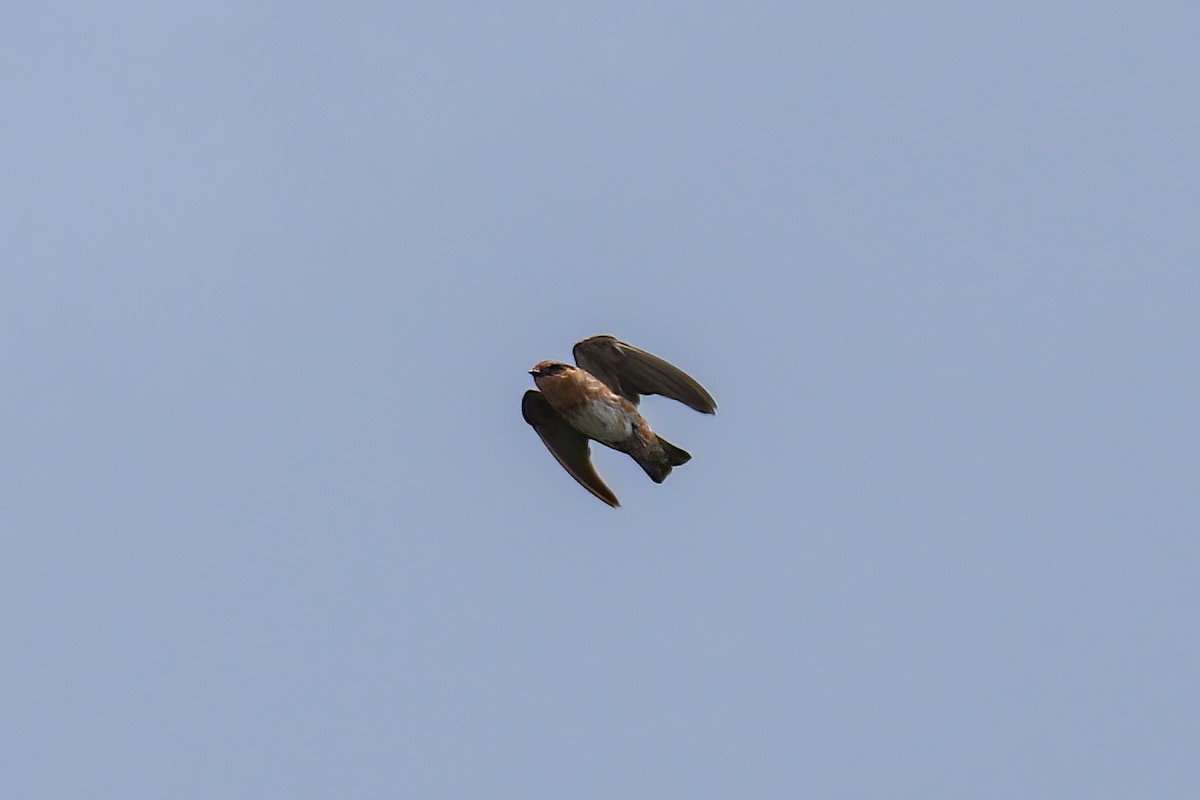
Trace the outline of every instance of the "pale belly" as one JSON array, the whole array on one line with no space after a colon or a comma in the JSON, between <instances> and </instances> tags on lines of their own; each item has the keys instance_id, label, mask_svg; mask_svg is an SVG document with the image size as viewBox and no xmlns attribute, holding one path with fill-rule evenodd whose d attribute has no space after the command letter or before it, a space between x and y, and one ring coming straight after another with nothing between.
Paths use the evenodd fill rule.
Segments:
<instances>
[{"instance_id":1,"label":"pale belly","mask_svg":"<svg viewBox=\"0 0 1200 800\"><path fill-rule=\"evenodd\" d=\"M633 435L633 422L631 416L617 404L600 400L594 400L579 408L572 414L568 416L568 420L573 427L590 438L606 443L617 443L627 441Z\"/></svg>"}]
</instances>

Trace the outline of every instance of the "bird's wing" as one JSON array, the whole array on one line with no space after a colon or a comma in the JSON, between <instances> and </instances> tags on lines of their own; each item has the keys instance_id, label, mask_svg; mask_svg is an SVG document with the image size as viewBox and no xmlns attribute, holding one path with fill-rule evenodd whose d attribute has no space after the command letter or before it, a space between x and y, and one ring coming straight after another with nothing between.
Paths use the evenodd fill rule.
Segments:
<instances>
[{"instance_id":1,"label":"bird's wing","mask_svg":"<svg viewBox=\"0 0 1200 800\"><path fill-rule=\"evenodd\" d=\"M564 469L589 492L612 507L620 506L617 498L597 474L590 460L590 446L587 438L569 425L550 405L543 395L537 390L528 390L522 398L522 416L532 426L548 449Z\"/></svg>"},{"instance_id":2,"label":"bird's wing","mask_svg":"<svg viewBox=\"0 0 1200 800\"><path fill-rule=\"evenodd\" d=\"M574 345L573 354L577 365L601 380L614 392L637 404L641 394L656 394L677 400L702 413L715 414L716 403L710 394L694 379L674 365L652 354L620 341L610 335L599 335L582 340Z\"/></svg>"}]
</instances>

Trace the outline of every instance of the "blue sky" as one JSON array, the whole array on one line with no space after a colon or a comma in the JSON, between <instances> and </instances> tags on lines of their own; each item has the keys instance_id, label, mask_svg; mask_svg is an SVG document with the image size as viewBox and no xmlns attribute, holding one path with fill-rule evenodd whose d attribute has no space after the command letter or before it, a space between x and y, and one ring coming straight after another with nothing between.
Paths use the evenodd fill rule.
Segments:
<instances>
[{"instance_id":1,"label":"blue sky","mask_svg":"<svg viewBox=\"0 0 1200 800\"><path fill-rule=\"evenodd\" d=\"M0 357L0 544L0 748L7 791L22 798L635 797L1192 798L1199 784L1199 380L1200 200L1199 11L1184 3L353 4L120 2L102 5L8 3L0 13ZM717 397L716 418L655 397L642 404L652 426L695 457L658 487L623 455L597 451L595 463L624 506L610 510L570 481L519 416L528 367L595 333L611 333L681 364Z\"/></svg>"}]
</instances>

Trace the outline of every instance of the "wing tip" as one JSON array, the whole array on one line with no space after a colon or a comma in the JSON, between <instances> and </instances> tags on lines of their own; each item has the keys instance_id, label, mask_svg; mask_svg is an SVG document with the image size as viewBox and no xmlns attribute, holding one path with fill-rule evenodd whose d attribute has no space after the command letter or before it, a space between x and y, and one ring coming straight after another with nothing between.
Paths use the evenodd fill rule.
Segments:
<instances>
[{"instance_id":1,"label":"wing tip","mask_svg":"<svg viewBox=\"0 0 1200 800\"><path fill-rule=\"evenodd\" d=\"M610 507L619 507L620 503L591 464L586 438L572 429L557 416L542 393L530 388L522 397L521 409L523 418L536 432L543 444L563 469L587 491ZM569 432L569 439L564 443L563 434ZM579 452L571 453L575 446L580 446Z\"/></svg>"}]
</instances>

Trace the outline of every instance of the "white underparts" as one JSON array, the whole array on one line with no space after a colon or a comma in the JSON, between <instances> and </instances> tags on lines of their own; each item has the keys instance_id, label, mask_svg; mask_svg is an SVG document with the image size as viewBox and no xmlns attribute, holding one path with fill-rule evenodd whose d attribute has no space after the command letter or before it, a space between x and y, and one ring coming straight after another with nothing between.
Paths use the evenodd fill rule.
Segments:
<instances>
[{"instance_id":1,"label":"white underparts","mask_svg":"<svg viewBox=\"0 0 1200 800\"><path fill-rule=\"evenodd\" d=\"M568 417L570 424L586 436L605 443L616 443L626 441L633 434L633 422L629 414L617 403L600 399L595 399L582 406Z\"/></svg>"}]
</instances>

